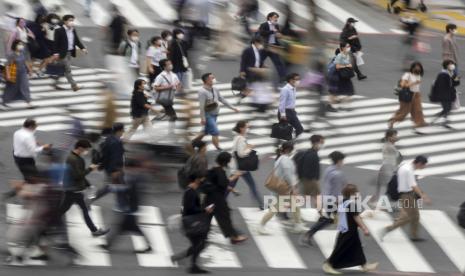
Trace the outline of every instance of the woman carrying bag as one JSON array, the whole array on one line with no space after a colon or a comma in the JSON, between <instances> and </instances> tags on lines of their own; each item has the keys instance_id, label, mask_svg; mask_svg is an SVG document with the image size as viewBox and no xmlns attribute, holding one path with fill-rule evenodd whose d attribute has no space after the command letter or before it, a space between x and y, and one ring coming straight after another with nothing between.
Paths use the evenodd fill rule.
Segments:
<instances>
[{"instance_id":1,"label":"woman carrying bag","mask_svg":"<svg viewBox=\"0 0 465 276\"><path fill-rule=\"evenodd\" d=\"M340 45L340 51L337 55L334 60L335 65L339 79L337 87L337 93L334 94L337 96L343 96L345 97L342 101L347 104L347 108L339 108L342 110L349 111L353 110L350 107L351 98L355 93L353 84L351 79L355 76L352 63L351 54L351 48L350 44L346 42L342 42Z\"/></svg>"},{"instance_id":2,"label":"woman carrying bag","mask_svg":"<svg viewBox=\"0 0 465 276\"><path fill-rule=\"evenodd\" d=\"M263 210L263 201L261 196L257 189L256 184L253 177L251 173L252 170L257 170L259 161L258 157L253 149L253 145L248 144L246 140L246 136L249 129L249 125L247 121L239 121L234 128L233 131L237 133L233 141L232 149L232 153L235 158L233 158L233 165L231 166L233 170L237 170L242 172L242 177L249 187L253 197L256 201L260 209ZM237 180L231 182L230 186L234 188L238 182L238 178Z\"/></svg>"}]
</instances>

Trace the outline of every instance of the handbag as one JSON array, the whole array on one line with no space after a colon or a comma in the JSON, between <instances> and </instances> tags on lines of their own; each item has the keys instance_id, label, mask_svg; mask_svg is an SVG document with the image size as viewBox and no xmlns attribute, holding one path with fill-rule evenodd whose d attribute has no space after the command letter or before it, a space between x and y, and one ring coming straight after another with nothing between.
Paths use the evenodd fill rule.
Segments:
<instances>
[{"instance_id":1,"label":"handbag","mask_svg":"<svg viewBox=\"0 0 465 276\"><path fill-rule=\"evenodd\" d=\"M255 150L253 150L245 157L239 157L239 156L236 151L234 152L237 164L238 169L241 171L255 171L258 169L259 165L259 159L257 154Z\"/></svg>"},{"instance_id":2,"label":"handbag","mask_svg":"<svg viewBox=\"0 0 465 276\"><path fill-rule=\"evenodd\" d=\"M208 214L206 213L199 213L197 214L185 216L182 217L182 223L184 232L186 236L191 237L207 235L209 231L210 227L210 218Z\"/></svg>"},{"instance_id":3,"label":"handbag","mask_svg":"<svg viewBox=\"0 0 465 276\"><path fill-rule=\"evenodd\" d=\"M29 36L28 35L28 40L27 45L29 50L31 54L34 54L40 50L40 47L37 41L33 38Z\"/></svg>"},{"instance_id":4,"label":"handbag","mask_svg":"<svg viewBox=\"0 0 465 276\"><path fill-rule=\"evenodd\" d=\"M65 74L65 66L63 63L56 61L55 62L49 63L46 67L46 74L53 76L64 76Z\"/></svg>"},{"instance_id":5,"label":"handbag","mask_svg":"<svg viewBox=\"0 0 465 276\"><path fill-rule=\"evenodd\" d=\"M246 80L240 77L234 77L231 82L231 90L236 91L243 91L247 88L247 84Z\"/></svg>"},{"instance_id":6,"label":"handbag","mask_svg":"<svg viewBox=\"0 0 465 276\"><path fill-rule=\"evenodd\" d=\"M400 194L398 191L398 186L397 171L391 178L387 186L386 194L390 200L394 201L399 200L400 196Z\"/></svg>"},{"instance_id":7,"label":"handbag","mask_svg":"<svg viewBox=\"0 0 465 276\"><path fill-rule=\"evenodd\" d=\"M278 139L287 140L287 141L292 140L293 127L287 122L286 121L282 121L272 125L272 129L270 137Z\"/></svg>"},{"instance_id":8,"label":"handbag","mask_svg":"<svg viewBox=\"0 0 465 276\"><path fill-rule=\"evenodd\" d=\"M11 63L5 67L5 80L8 82L12 83L16 83L17 67L16 63ZM8 73L8 74L6 73L7 71Z\"/></svg>"},{"instance_id":9,"label":"handbag","mask_svg":"<svg viewBox=\"0 0 465 276\"><path fill-rule=\"evenodd\" d=\"M411 91L410 88L400 88L398 92L398 98L400 102L407 102L405 103L411 102L414 94L415 93Z\"/></svg>"},{"instance_id":10,"label":"handbag","mask_svg":"<svg viewBox=\"0 0 465 276\"><path fill-rule=\"evenodd\" d=\"M207 100L207 101L204 108L205 112L209 112L213 111L218 108L218 104L215 100L215 95L213 87L211 91L214 98L210 101Z\"/></svg>"},{"instance_id":11,"label":"handbag","mask_svg":"<svg viewBox=\"0 0 465 276\"><path fill-rule=\"evenodd\" d=\"M182 46L179 42L176 43L178 44L182 57L182 63L185 68L189 68L189 63L187 58L185 54L184 53Z\"/></svg>"},{"instance_id":12,"label":"handbag","mask_svg":"<svg viewBox=\"0 0 465 276\"><path fill-rule=\"evenodd\" d=\"M352 68L348 68L346 67L338 70L338 71L340 78L345 79L350 79L354 77L355 75L354 70Z\"/></svg>"},{"instance_id":13,"label":"handbag","mask_svg":"<svg viewBox=\"0 0 465 276\"><path fill-rule=\"evenodd\" d=\"M265 182L265 187L269 190L280 195L286 195L290 193L290 188L286 181L276 176L275 171L275 169L273 169L270 174L267 178Z\"/></svg>"},{"instance_id":14,"label":"handbag","mask_svg":"<svg viewBox=\"0 0 465 276\"><path fill-rule=\"evenodd\" d=\"M159 92L157 97L156 102L157 103L163 106L172 106L174 102L173 103L172 94L172 89L170 89L168 98L161 98L161 93L165 93L163 92ZM162 75L162 76L166 81L169 85L171 85L170 81L165 77L167 76Z\"/></svg>"},{"instance_id":15,"label":"handbag","mask_svg":"<svg viewBox=\"0 0 465 276\"><path fill-rule=\"evenodd\" d=\"M456 98L452 104L452 110L456 110L460 109L461 105L459 97L459 95L456 95Z\"/></svg>"}]
</instances>

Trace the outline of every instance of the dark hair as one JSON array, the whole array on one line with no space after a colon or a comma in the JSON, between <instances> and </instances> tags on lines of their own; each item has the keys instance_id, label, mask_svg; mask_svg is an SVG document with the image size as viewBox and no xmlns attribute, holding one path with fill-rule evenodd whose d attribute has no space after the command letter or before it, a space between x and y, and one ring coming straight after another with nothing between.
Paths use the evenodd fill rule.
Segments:
<instances>
[{"instance_id":1,"label":"dark hair","mask_svg":"<svg viewBox=\"0 0 465 276\"><path fill-rule=\"evenodd\" d=\"M339 47L340 49L344 48L348 45L350 45L350 43L346 42L340 42Z\"/></svg>"},{"instance_id":2,"label":"dark hair","mask_svg":"<svg viewBox=\"0 0 465 276\"><path fill-rule=\"evenodd\" d=\"M181 33L184 34L184 31L181 29L177 29L179 28L173 30L173 36L175 36L175 37L179 34Z\"/></svg>"},{"instance_id":3,"label":"dark hair","mask_svg":"<svg viewBox=\"0 0 465 276\"><path fill-rule=\"evenodd\" d=\"M445 60L444 60L442 64L443 69L447 69L448 65L451 64L455 64L455 62L449 59Z\"/></svg>"},{"instance_id":4,"label":"dark hair","mask_svg":"<svg viewBox=\"0 0 465 276\"><path fill-rule=\"evenodd\" d=\"M452 30L457 29L457 25L452 23L450 23L446 25L446 32L448 33Z\"/></svg>"},{"instance_id":5,"label":"dark hair","mask_svg":"<svg viewBox=\"0 0 465 276\"><path fill-rule=\"evenodd\" d=\"M292 152L292 151L294 148L294 143L291 141L286 141L278 148L277 153L277 158L279 158L285 152Z\"/></svg>"},{"instance_id":6,"label":"dark hair","mask_svg":"<svg viewBox=\"0 0 465 276\"><path fill-rule=\"evenodd\" d=\"M356 185L352 184L348 184L344 186L342 190L342 194L344 199L348 199L352 196L354 195L359 191Z\"/></svg>"},{"instance_id":7,"label":"dark hair","mask_svg":"<svg viewBox=\"0 0 465 276\"><path fill-rule=\"evenodd\" d=\"M165 30L161 33L161 37L164 39L170 35L172 34L169 30Z\"/></svg>"},{"instance_id":8,"label":"dark hair","mask_svg":"<svg viewBox=\"0 0 465 276\"><path fill-rule=\"evenodd\" d=\"M387 139L392 137L398 133L397 130L392 129L388 129L385 133L385 137L386 141Z\"/></svg>"},{"instance_id":9,"label":"dark hair","mask_svg":"<svg viewBox=\"0 0 465 276\"><path fill-rule=\"evenodd\" d=\"M295 78L299 76L299 74L297 73L291 73L286 76L286 81L289 82Z\"/></svg>"},{"instance_id":10,"label":"dark hair","mask_svg":"<svg viewBox=\"0 0 465 276\"><path fill-rule=\"evenodd\" d=\"M256 36L252 38L251 42L252 44L257 43L263 44L264 42L262 38L258 36Z\"/></svg>"},{"instance_id":11,"label":"dark hair","mask_svg":"<svg viewBox=\"0 0 465 276\"><path fill-rule=\"evenodd\" d=\"M167 59L163 59L159 61L159 64L162 69L165 69L166 63L171 60Z\"/></svg>"},{"instance_id":12,"label":"dark hair","mask_svg":"<svg viewBox=\"0 0 465 276\"><path fill-rule=\"evenodd\" d=\"M53 19L56 19L61 20L61 19L58 15L54 13L51 13L47 15L47 22L50 23L51 23L52 18Z\"/></svg>"},{"instance_id":13,"label":"dark hair","mask_svg":"<svg viewBox=\"0 0 465 276\"><path fill-rule=\"evenodd\" d=\"M231 154L228 152L220 152L216 158L216 163L222 167L224 167L228 165L232 158Z\"/></svg>"},{"instance_id":14,"label":"dark hair","mask_svg":"<svg viewBox=\"0 0 465 276\"><path fill-rule=\"evenodd\" d=\"M88 141L90 140L82 139L77 141L74 148L76 149L78 148L82 148L87 149L92 147L90 142Z\"/></svg>"},{"instance_id":15,"label":"dark hair","mask_svg":"<svg viewBox=\"0 0 465 276\"><path fill-rule=\"evenodd\" d=\"M240 130L246 126L248 122L244 120L241 120L237 122L235 127L233 129L234 132L239 133L240 133Z\"/></svg>"},{"instance_id":16,"label":"dark hair","mask_svg":"<svg viewBox=\"0 0 465 276\"><path fill-rule=\"evenodd\" d=\"M426 156L420 155L418 156L416 156L413 162L415 164L423 164L423 165L428 163L428 160Z\"/></svg>"},{"instance_id":17,"label":"dark hair","mask_svg":"<svg viewBox=\"0 0 465 276\"><path fill-rule=\"evenodd\" d=\"M130 29L127 31L127 35L129 36L136 32L138 33L140 32L136 29Z\"/></svg>"},{"instance_id":18,"label":"dark hair","mask_svg":"<svg viewBox=\"0 0 465 276\"><path fill-rule=\"evenodd\" d=\"M278 16L279 18L279 14L276 12L270 12L269 14L268 12L266 19L269 20L270 18L274 16Z\"/></svg>"},{"instance_id":19,"label":"dark hair","mask_svg":"<svg viewBox=\"0 0 465 276\"><path fill-rule=\"evenodd\" d=\"M314 134L316 135L312 135L310 138L311 143L314 144L315 144L325 139L324 138L322 135L320 135Z\"/></svg>"},{"instance_id":20,"label":"dark hair","mask_svg":"<svg viewBox=\"0 0 465 276\"><path fill-rule=\"evenodd\" d=\"M63 22L65 22L69 20L70 19L75 19L75 16L70 14L66 14L68 15L64 15L62 19Z\"/></svg>"},{"instance_id":21,"label":"dark hair","mask_svg":"<svg viewBox=\"0 0 465 276\"><path fill-rule=\"evenodd\" d=\"M120 131L124 131L124 124L120 123L114 123L112 127L112 132L113 134L118 132Z\"/></svg>"},{"instance_id":22,"label":"dark hair","mask_svg":"<svg viewBox=\"0 0 465 276\"><path fill-rule=\"evenodd\" d=\"M196 173L195 172L190 174L189 173L188 178L189 182L191 183L197 180L197 179L201 179L202 177Z\"/></svg>"},{"instance_id":23,"label":"dark hair","mask_svg":"<svg viewBox=\"0 0 465 276\"><path fill-rule=\"evenodd\" d=\"M159 40L163 40L162 39L160 36L155 36L150 39L150 43L151 45L155 43L155 41Z\"/></svg>"},{"instance_id":24,"label":"dark hair","mask_svg":"<svg viewBox=\"0 0 465 276\"><path fill-rule=\"evenodd\" d=\"M23 127L26 128L35 127L37 126L37 122L33 119L26 119L23 124Z\"/></svg>"},{"instance_id":25,"label":"dark hair","mask_svg":"<svg viewBox=\"0 0 465 276\"><path fill-rule=\"evenodd\" d=\"M199 139L194 139L191 144L192 148L195 149L199 150L206 146L207 145L206 142L203 141Z\"/></svg>"},{"instance_id":26,"label":"dark hair","mask_svg":"<svg viewBox=\"0 0 465 276\"><path fill-rule=\"evenodd\" d=\"M202 75L201 78L204 84L205 82L206 84L206 82L208 79L211 74L212 76L212 73L206 73Z\"/></svg>"},{"instance_id":27,"label":"dark hair","mask_svg":"<svg viewBox=\"0 0 465 276\"><path fill-rule=\"evenodd\" d=\"M416 61L415 61L411 64L410 69L410 73L413 73L414 68L418 66L420 67L420 76L423 76L424 72L423 67L421 63L422 62Z\"/></svg>"},{"instance_id":28,"label":"dark hair","mask_svg":"<svg viewBox=\"0 0 465 276\"><path fill-rule=\"evenodd\" d=\"M11 50L14 51L15 51L18 44L23 43L21 40L17 39L15 40L14 40L11 46Z\"/></svg>"},{"instance_id":29,"label":"dark hair","mask_svg":"<svg viewBox=\"0 0 465 276\"><path fill-rule=\"evenodd\" d=\"M139 90L139 86L144 82L146 81L142 79L137 79L134 83L134 88L133 93L134 93Z\"/></svg>"},{"instance_id":30,"label":"dark hair","mask_svg":"<svg viewBox=\"0 0 465 276\"><path fill-rule=\"evenodd\" d=\"M339 151L334 151L329 154L329 158L332 160L333 164L337 164L339 161L344 160L346 156L341 152Z\"/></svg>"}]
</instances>

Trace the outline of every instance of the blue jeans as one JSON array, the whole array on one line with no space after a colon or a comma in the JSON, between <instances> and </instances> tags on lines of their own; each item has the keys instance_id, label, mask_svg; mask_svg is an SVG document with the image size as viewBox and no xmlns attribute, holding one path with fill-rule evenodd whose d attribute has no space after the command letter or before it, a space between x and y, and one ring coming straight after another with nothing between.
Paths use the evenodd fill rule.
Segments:
<instances>
[{"instance_id":1,"label":"blue jeans","mask_svg":"<svg viewBox=\"0 0 465 276\"><path fill-rule=\"evenodd\" d=\"M244 172L242 176L241 176L249 187L250 191L252 192L252 196L257 202L259 206L259 207L263 207L263 201L261 196L258 191L256 187L256 184L252 175L251 172L247 171L245 172ZM231 182L230 186L234 188L237 185L238 179L232 182Z\"/></svg>"},{"instance_id":2,"label":"blue jeans","mask_svg":"<svg viewBox=\"0 0 465 276\"><path fill-rule=\"evenodd\" d=\"M217 119L218 115L216 114L211 114L207 112L205 114L205 129L204 133L207 135L217 136L219 135L219 131L217 125Z\"/></svg>"}]
</instances>

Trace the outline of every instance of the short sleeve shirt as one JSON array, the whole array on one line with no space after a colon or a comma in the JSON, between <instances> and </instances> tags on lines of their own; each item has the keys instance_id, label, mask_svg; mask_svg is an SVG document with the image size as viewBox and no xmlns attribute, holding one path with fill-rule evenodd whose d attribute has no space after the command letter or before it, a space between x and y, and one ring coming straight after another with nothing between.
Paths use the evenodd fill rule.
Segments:
<instances>
[{"instance_id":1,"label":"short sleeve shirt","mask_svg":"<svg viewBox=\"0 0 465 276\"><path fill-rule=\"evenodd\" d=\"M160 60L165 59L167 58L166 54L163 49L162 47L157 47L151 46L147 49L146 56L151 58L151 64L158 67L160 66L159 64Z\"/></svg>"},{"instance_id":2,"label":"short sleeve shirt","mask_svg":"<svg viewBox=\"0 0 465 276\"><path fill-rule=\"evenodd\" d=\"M351 64L350 56L348 55L342 54L344 53L339 53L336 57L334 63L336 64L343 65L347 65Z\"/></svg>"},{"instance_id":3,"label":"short sleeve shirt","mask_svg":"<svg viewBox=\"0 0 465 276\"><path fill-rule=\"evenodd\" d=\"M169 73L165 71L164 71L158 75L155 80L153 86L160 86L160 85L164 86L174 84L179 84L180 82L177 76L177 75L172 72ZM168 82L169 80L169 84Z\"/></svg>"},{"instance_id":4,"label":"short sleeve shirt","mask_svg":"<svg viewBox=\"0 0 465 276\"><path fill-rule=\"evenodd\" d=\"M413 190L413 187L417 186L417 185L414 172L414 167L413 163L409 162L406 162L400 166L397 173L398 181L398 192L409 192Z\"/></svg>"},{"instance_id":5,"label":"short sleeve shirt","mask_svg":"<svg viewBox=\"0 0 465 276\"><path fill-rule=\"evenodd\" d=\"M405 80L409 82L410 83L418 81L421 81L421 77L420 75L416 75L409 72L407 72L402 76L402 80ZM420 92L420 84L418 84L410 87L410 90L413 92Z\"/></svg>"}]
</instances>

